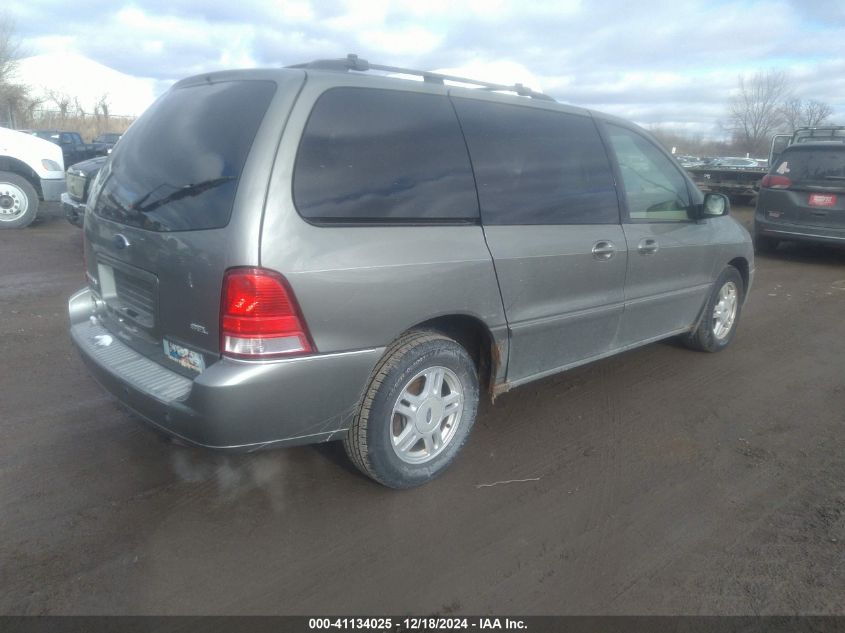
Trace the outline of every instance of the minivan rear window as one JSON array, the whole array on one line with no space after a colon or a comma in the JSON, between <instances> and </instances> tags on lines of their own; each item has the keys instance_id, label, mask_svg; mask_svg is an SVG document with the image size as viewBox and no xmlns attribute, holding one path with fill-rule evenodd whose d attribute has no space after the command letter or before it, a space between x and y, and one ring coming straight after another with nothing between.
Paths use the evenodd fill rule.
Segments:
<instances>
[{"instance_id":1,"label":"minivan rear window","mask_svg":"<svg viewBox=\"0 0 845 633\"><path fill-rule=\"evenodd\" d=\"M161 232L219 228L228 225L241 172L259 126L275 92L275 82L255 80L239 80L178 87L168 92L135 121L114 149L94 211L97 215L124 224Z\"/></svg>"},{"instance_id":2,"label":"minivan rear window","mask_svg":"<svg viewBox=\"0 0 845 633\"><path fill-rule=\"evenodd\" d=\"M794 146L784 151L771 171L772 174L778 174L788 176L793 182L812 181L831 181L845 184L845 144L826 147L806 147Z\"/></svg>"}]
</instances>

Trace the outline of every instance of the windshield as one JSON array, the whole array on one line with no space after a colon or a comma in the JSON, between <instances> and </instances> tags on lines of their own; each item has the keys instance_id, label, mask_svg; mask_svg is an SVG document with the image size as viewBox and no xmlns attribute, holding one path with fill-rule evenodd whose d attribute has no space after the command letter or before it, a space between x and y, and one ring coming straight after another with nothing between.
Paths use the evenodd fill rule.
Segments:
<instances>
[{"instance_id":1,"label":"windshield","mask_svg":"<svg viewBox=\"0 0 845 633\"><path fill-rule=\"evenodd\" d=\"M59 142L59 133L57 132L41 131L37 131L32 133L32 135L42 139L54 142Z\"/></svg>"},{"instance_id":2,"label":"windshield","mask_svg":"<svg viewBox=\"0 0 845 633\"><path fill-rule=\"evenodd\" d=\"M114 150L95 208L95 214L121 223L155 231L174 231L219 228L228 224L239 179L254 137L275 91L275 84L267 81L232 81L176 88L167 93L131 126Z\"/></svg>"}]
</instances>

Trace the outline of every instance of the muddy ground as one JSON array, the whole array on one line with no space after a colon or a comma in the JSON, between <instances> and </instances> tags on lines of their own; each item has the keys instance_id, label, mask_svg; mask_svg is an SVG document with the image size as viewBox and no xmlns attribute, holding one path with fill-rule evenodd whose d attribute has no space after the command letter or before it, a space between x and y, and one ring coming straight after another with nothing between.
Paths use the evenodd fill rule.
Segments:
<instances>
[{"instance_id":1,"label":"muddy ground","mask_svg":"<svg viewBox=\"0 0 845 633\"><path fill-rule=\"evenodd\" d=\"M338 443L232 457L167 443L119 407L89 378L66 335L66 296L82 285L81 234L52 207L30 229L0 232L0 614L253 613L759 614L845 614L845 250L785 245L775 254L758 258L757 278L733 345L720 355L697 354L672 343L655 344L514 390L484 408L463 455L445 476L424 488L399 493L377 486L353 471ZM751 209L737 208L734 214L748 223Z\"/></svg>"}]
</instances>

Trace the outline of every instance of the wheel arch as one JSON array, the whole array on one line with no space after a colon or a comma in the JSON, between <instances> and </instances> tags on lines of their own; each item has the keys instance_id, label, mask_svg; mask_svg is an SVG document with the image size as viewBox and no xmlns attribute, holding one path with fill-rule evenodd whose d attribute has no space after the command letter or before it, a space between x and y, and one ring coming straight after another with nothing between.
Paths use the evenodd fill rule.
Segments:
<instances>
[{"instance_id":1,"label":"wheel arch","mask_svg":"<svg viewBox=\"0 0 845 633\"><path fill-rule=\"evenodd\" d=\"M4 155L0 157L0 172L9 172L14 173L26 179L32 185L39 197L43 199L43 193L41 187L41 183L40 179L34 170L26 163L14 157Z\"/></svg>"},{"instance_id":2,"label":"wheel arch","mask_svg":"<svg viewBox=\"0 0 845 633\"><path fill-rule=\"evenodd\" d=\"M467 350L474 362L479 374L479 383L482 388L486 387L486 391L491 398L495 397L494 388L499 377L503 377L506 366L506 349L504 344L497 341L487 324L478 317L465 314L450 314L433 318L420 322L408 330L432 330L453 338Z\"/></svg>"},{"instance_id":3,"label":"wheel arch","mask_svg":"<svg viewBox=\"0 0 845 633\"><path fill-rule=\"evenodd\" d=\"M748 293L750 276L749 263L744 257L737 257L729 261L727 265L736 268L739 272L743 282L743 303L745 300Z\"/></svg>"},{"instance_id":4,"label":"wheel arch","mask_svg":"<svg viewBox=\"0 0 845 633\"><path fill-rule=\"evenodd\" d=\"M738 256L727 262L723 268L719 269L712 283L715 285L722 273L729 267L733 267L738 271L743 282L743 305L747 296L748 285L750 276L748 261L744 257ZM690 327L690 331L694 332L705 316L707 304L714 289L711 288L705 298L694 322Z\"/></svg>"}]
</instances>

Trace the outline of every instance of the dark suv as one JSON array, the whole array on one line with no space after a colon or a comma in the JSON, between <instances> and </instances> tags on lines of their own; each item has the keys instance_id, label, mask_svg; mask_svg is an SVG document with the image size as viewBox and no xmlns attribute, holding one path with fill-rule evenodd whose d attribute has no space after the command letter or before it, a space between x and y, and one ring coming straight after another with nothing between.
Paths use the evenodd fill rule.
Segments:
<instances>
[{"instance_id":1,"label":"dark suv","mask_svg":"<svg viewBox=\"0 0 845 633\"><path fill-rule=\"evenodd\" d=\"M775 249L781 240L796 240L835 244L845 244L845 143L839 142L796 143L788 147L779 156L769 172L762 180L754 220L754 234L757 248L761 250Z\"/></svg>"},{"instance_id":2,"label":"dark suv","mask_svg":"<svg viewBox=\"0 0 845 633\"><path fill-rule=\"evenodd\" d=\"M94 375L117 397L163 431L207 447L243 450L340 440L360 470L387 486L406 487L426 482L446 469L469 436L480 398L666 337L679 336L693 348L715 353L732 341L755 269L750 234L728 214L728 200L720 194L703 195L673 158L647 132L623 120L563 104L521 87L480 83L480 89L449 86L444 75L367 64L355 57L288 68L214 73L180 81L137 120L118 143L91 191L84 229L88 285L70 299L71 336ZM382 76L366 70L422 74L425 82Z\"/></svg>"}]
</instances>

